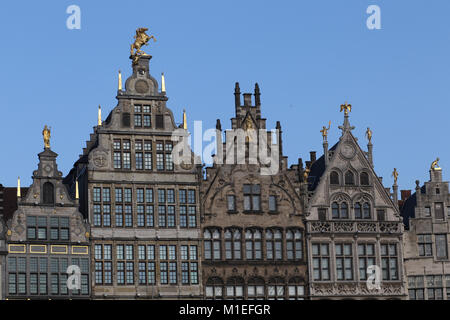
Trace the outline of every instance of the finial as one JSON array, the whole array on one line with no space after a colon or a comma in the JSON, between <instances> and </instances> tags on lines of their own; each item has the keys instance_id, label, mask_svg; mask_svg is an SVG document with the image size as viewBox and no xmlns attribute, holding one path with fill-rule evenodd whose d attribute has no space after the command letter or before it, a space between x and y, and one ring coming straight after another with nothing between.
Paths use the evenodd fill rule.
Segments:
<instances>
[{"instance_id":1,"label":"finial","mask_svg":"<svg viewBox=\"0 0 450 320\"><path fill-rule=\"evenodd\" d=\"M17 184L17 198L21 198L21 188L20 181L20 177L18 177Z\"/></svg>"},{"instance_id":2,"label":"finial","mask_svg":"<svg viewBox=\"0 0 450 320\"><path fill-rule=\"evenodd\" d=\"M99 104L98 109L98 126L101 126L102 125L101 114L101 107Z\"/></svg>"},{"instance_id":3,"label":"finial","mask_svg":"<svg viewBox=\"0 0 450 320\"><path fill-rule=\"evenodd\" d=\"M371 143L372 133L372 132L369 127L367 127L366 136L369 142L369 144Z\"/></svg>"},{"instance_id":4,"label":"finial","mask_svg":"<svg viewBox=\"0 0 450 320\"><path fill-rule=\"evenodd\" d=\"M78 179L76 179L75 190L76 188L75 193L75 199L78 200L79 198L79 190Z\"/></svg>"},{"instance_id":5,"label":"finial","mask_svg":"<svg viewBox=\"0 0 450 320\"><path fill-rule=\"evenodd\" d=\"M351 112L351 108L352 108L351 104L347 104L347 102L344 102L346 103L340 106L340 111L341 113L344 109L344 115L347 116L348 116L348 113Z\"/></svg>"},{"instance_id":6,"label":"finial","mask_svg":"<svg viewBox=\"0 0 450 320\"><path fill-rule=\"evenodd\" d=\"M122 89L122 79L121 70L119 70L118 77L118 90L121 91Z\"/></svg>"},{"instance_id":7,"label":"finial","mask_svg":"<svg viewBox=\"0 0 450 320\"><path fill-rule=\"evenodd\" d=\"M437 158L436 159L436 160L432 162L431 166L431 170L433 171L437 170L441 170L441 169L438 165L439 159L440 161L439 157Z\"/></svg>"},{"instance_id":8,"label":"finial","mask_svg":"<svg viewBox=\"0 0 450 320\"><path fill-rule=\"evenodd\" d=\"M162 92L166 92L165 84L165 80L164 73L162 73L161 76L161 90Z\"/></svg>"},{"instance_id":9,"label":"finial","mask_svg":"<svg viewBox=\"0 0 450 320\"><path fill-rule=\"evenodd\" d=\"M187 123L186 112L184 108L183 111L183 129L186 130L187 130Z\"/></svg>"},{"instance_id":10,"label":"finial","mask_svg":"<svg viewBox=\"0 0 450 320\"><path fill-rule=\"evenodd\" d=\"M42 133L44 141L44 145L45 149L49 149L50 147L51 129L52 128L48 128L47 125L45 125L43 130Z\"/></svg>"},{"instance_id":11,"label":"finial","mask_svg":"<svg viewBox=\"0 0 450 320\"><path fill-rule=\"evenodd\" d=\"M397 185L398 176L398 172L396 168L394 168L394 169L391 176L395 177L394 178L394 185Z\"/></svg>"},{"instance_id":12,"label":"finial","mask_svg":"<svg viewBox=\"0 0 450 320\"><path fill-rule=\"evenodd\" d=\"M331 126L331 119L329 122L328 128L324 126L323 126L322 130L319 131L322 133L324 143L325 142L327 142L328 129L329 130Z\"/></svg>"}]
</instances>

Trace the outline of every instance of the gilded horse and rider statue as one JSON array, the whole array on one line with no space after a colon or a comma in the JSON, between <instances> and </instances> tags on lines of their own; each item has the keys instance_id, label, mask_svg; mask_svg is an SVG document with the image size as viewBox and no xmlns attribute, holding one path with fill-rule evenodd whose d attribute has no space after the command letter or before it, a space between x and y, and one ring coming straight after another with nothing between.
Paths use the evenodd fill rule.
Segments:
<instances>
[{"instance_id":1,"label":"gilded horse and rider statue","mask_svg":"<svg viewBox=\"0 0 450 320\"><path fill-rule=\"evenodd\" d=\"M130 53L130 57L133 61L133 64L136 64L138 61L140 56L148 56L148 54L142 51L141 48L146 45L148 45L149 40L153 39L154 42L156 42L156 38L152 35L150 36L146 34L146 31L148 31L148 28L139 28L136 30L136 34L134 37L135 41L131 45Z\"/></svg>"}]
</instances>

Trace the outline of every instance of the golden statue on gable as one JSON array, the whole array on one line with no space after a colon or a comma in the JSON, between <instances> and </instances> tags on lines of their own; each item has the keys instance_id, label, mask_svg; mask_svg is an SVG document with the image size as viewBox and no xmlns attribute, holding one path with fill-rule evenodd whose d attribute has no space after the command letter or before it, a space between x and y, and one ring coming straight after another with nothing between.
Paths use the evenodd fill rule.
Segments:
<instances>
[{"instance_id":1,"label":"golden statue on gable","mask_svg":"<svg viewBox=\"0 0 450 320\"><path fill-rule=\"evenodd\" d=\"M328 132L331 126L331 119L329 122L328 128L325 126L323 126L322 130L319 131L322 133L324 143L326 140L327 142L327 138Z\"/></svg>"},{"instance_id":2,"label":"golden statue on gable","mask_svg":"<svg viewBox=\"0 0 450 320\"><path fill-rule=\"evenodd\" d=\"M344 113L346 117L350 111L351 113L351 108L352 108L351 104L347 104L347 101L346 103L340 106L340 111L341 113L344 109Z\"/></svg>"},{"instance_id":3,"label":"golden statue on gable","mask_svg":"<svg viewBox=\"0 0 450 320\"><path fill-rule=\"evenodd\" d=\"M150 36L146 34L146 31L148 31L148 28L139 28L136 30L136 34L134 37L135 41L131 44L130 55L133 59L133 63L137 62L140 56L144 56L148 55L148 54L142 51L141 48L146 45L148 45L149 40L151 39L155 42L156 42L156 38L152 35Z\"/></svg>"},{"instance_id":4,"label":"golden statue on gable","mask_svg":"<svg viewBox=\"0 0 450 320\"><path fill-rule=\"evenodd\" d=\"M439 158L435 158L437 159L433 161L431 165L431 170L433 171L437 170L441 170L441 169L438 164L438 163L440 159Z\"/></svg>"},{"instance_id":5,"label":"golden statue on gable","mask_svg":"<svg viewBox=\"0 0 450 320\"><path fill-rule=\"evenodd\" d=\"M47 125L45 125L43 130L42 133L44 141L44 145L46 149L49 149L50 147L51 129L52 128L48 128Z\"/></svg>"}]
</instances>

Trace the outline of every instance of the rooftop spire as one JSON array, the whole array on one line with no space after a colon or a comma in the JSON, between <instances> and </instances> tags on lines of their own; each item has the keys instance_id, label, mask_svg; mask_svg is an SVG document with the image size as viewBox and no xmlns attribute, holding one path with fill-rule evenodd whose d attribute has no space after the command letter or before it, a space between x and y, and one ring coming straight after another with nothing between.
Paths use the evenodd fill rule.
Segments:
<instances>
[{"instance_id":1,"label":"rooftop spire","mask_svg":"<svg viewBox=\"0 0 450 320\"><path fill-rule=\"evenodd\" d=\"M118 89L119 91L122 90L122 79L121 70L119 70L118 77Z\"/></svg>"},{"instance_id":2,"label":"rooftop spire","mask_svg":"<svg viewBox=\"0 0 450 320\"><path fill-rule=\"evenodd\" d=\"M21 196L21 188L20 181L20 177L18 177L17 184L17 198L20 198Z\"/></svg>"},{"instance_id":3,"label":"rooftop spire","mask_svg":"<svg viewBox=\"0 0 450 320\"><path fill-rule=\"evenodd\" d=\"M161 90L162 92L166 92L165 84L165 80L164 73L162 73L161 76Z\"/></svg>"},{"instance_id":4,"label":"rooftop spire","mask_svg":"<svg viewBox=\"0 0 450 320\"><path fill-rule=\"evenodd\" d=\"M186 130L187 130L187 123L186 112L184 108L183 111L183 129Z\"/></svg>"},{"instance_id":5,"label":"rooftop spire","mask_svg":"<svg viewBox=\"0 0 450 320\"><path fill-rule=\"evenodd\" d=\"M99 104L98 109L98 126L101 126L102 125L101 114L101 107Z\"/></svg>"},{"instance_id":6,"label":"rooftop spire","mask_svg":"<svg viewBox=\"0 0 450 320\"><path fill-rule=\"evenodd\" d=\"M344 134L345 131L352 130L356 127L350 125L348 118L349 118L349 112L351 112L352 108L351 104L348 104L346 101L344 105L343 103L340 107L340 112L344 111L344 121L343 126L339 126L339 130L340 128Z\"/></svg>"}]
</instances>

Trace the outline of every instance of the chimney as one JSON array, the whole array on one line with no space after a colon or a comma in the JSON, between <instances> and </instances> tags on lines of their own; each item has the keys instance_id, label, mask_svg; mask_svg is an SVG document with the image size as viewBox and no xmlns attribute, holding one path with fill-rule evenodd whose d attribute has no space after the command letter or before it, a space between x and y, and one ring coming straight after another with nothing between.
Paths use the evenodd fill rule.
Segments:
<instances>
[{"instance_id":1,"label":"chimney","mask_svg":"<svg viewBox=\"0 0 450 320\"><path fill-rule=\"evenodd\" d=\"M401 201L406 201L408 197L409 198L411 195L411 190L403 190L399 191L401 192Z\"/></svg>"},{"instance_id":2,"label":"chimney","mask_svg":"<svg viewBox=\"0 0 450 320\"><path fill-rule=\"evenodd\" d=\"M316 160L316 151L311 151L310 154L310 160L311 164L315 162Z\"/></svg>"},{"instance_id":3,"label":"chimney","mask_svg":"<svg viewBox=\"0 0 450 320\"><path fill-rule=\"evenodd\" d=\"M250 93L245 93L243 94L244 98L244 106L251 106L251 98L252 94Z\"/></svg>"}]
</instances>

